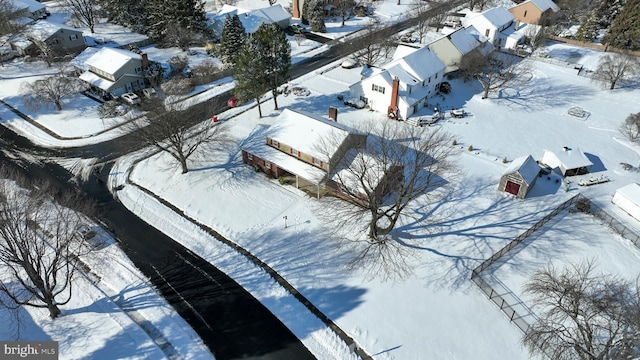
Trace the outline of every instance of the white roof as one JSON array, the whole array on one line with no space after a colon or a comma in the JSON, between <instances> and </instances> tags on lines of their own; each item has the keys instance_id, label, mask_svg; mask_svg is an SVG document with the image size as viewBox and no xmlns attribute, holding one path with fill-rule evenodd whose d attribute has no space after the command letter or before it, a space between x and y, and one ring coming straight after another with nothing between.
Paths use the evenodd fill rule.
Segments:
<instances>
[{"instance_id":1,"label":"white roof","mask_svg":"<svg viewBox=\"0 0 640 360\"><path fill-rule=\"evenodd\" d=\"M522 177L527 184L532 184L535 179L538 175L540 171L540 167L530 154L516 159L512 161L512 162L503 173L505 175L510 174L515 172L519 172Z\"/></svg>"},{"instance_id":2,"label":"white roof","mask_svg":"<svg viewBox=\"0 0 640 360\"><path fill-rule=\"evenodd\" d=\"M86 62L89 58L95 54L101 49L93 47L92 47L88 47L70 61L70 64L84 71L87 71L88 69Z\"/></svg>"},{"instance_id":3,"label":"white roof","mask_svg":"<svg viewBox=\"0 0 640 360\"><path fill-rule=\"evenodd\" d=\"M446 65L426 46L421 48L409 53L403 57L396 60L385 66L389 74L393 77L398 77L401 82L411 85L419 83L445 70Z\"/></svg>"},{"instance_id":4,"label":"white roof","mask_svg":"<svg viewBox=\"0 0 640 360\"><path fill-rule=\"evenodd\" d=\"M620 194L624 196L628 200L638 207L640 207L640 185L636 183L632 183L616 190L616 194Z\"/></svg>"},{"instance_id":5,"label":"white roof","mask_svg":"<svg viewBox=\"0 0 640 360\"><path fill-rule=\"evenodd\" d=\"M293 16L283 8L281 4L277 4L272 6L264 8L253 10L252 9L251 14L262 17L268 20L269 23L274 23L289 19Z\"/></svg>"},{"instance_id":6,"label":"white roof","mask_svg":"<svg viewBox=\"0 0 640 360\"><path fill-rule=\"evenodd\" d=\"M35 0L13 0L13 6L19 10L21 9L28 8L30 12L32 12L33 13L46 8L46 6L39 2Z\"/></svg>"},{"instance_id":7,"label":"white roof","mask_svg":"<svg viewBox=\"0 0 640 360\"><path fill-rule=\"evenodd\" d=\"M232 17L237 14L247 33L255 33L262 23L274 23L291 18L291 15L279 4L261 9L248 10L229 5L224 5L216 14L214 18L214 26L220 34L222 30L227 16Z\"/></svg>"},{"instance_id":8,"label":"white roof","mask_svg":"<svg viewBox=\"0 0 640 360\"><path fill-rule=\"evenodd\" d=\"M99 76L91 72L88 71L81 74L79 78L84 81L101 89L106 91L110 91L112 86L114 85L114 82L110 81Z\"/></svg>"},{"instance_id":9,"label":"white roof","mask_svg":"<svg viewBox=\"0 0 640 360\"><path fill-rule=\"evenodd\" d=\"M44 20L39 20L29 26L27 26L23 34L19 35L12 39L12 43L18 46L25 47L29 46L32 43L26 38L30 36L36 39L36 40L45 41L60 30L63 29L67 31L72 31L82 36L82 32L74 28L57 23L51 22Z\"/></svg>"},{"instance_id":10,"label":"white roof","mask_svg":"<svg viewBox=\"0 0 640 360\"><path fill-rule=\"evenodd\" d=\"M522 3L522 4L530 2L543 12L546 11L550 9L554 12L558 12L560 10L559 6L555 4L552 0L528 0Z\"/></svg>"},{"instance_id":11,"label":"white roof","mask_svg":"<svg viewBox=\"0 0 640 360\"><path fill-rule=\"evenodd\" d=\"M470 52L481 45L480 41L474 36L465 28L461 28L446 36L450 39L450 40L453 45L459 50L462 55L464 55Z\"/></svg>"},{"instance_id":12,"label":"white roof","mask_svg":"<svg viewBox=\"0 0 640 360\"><path fill-rule=\"evenodd\" d=\"M112 48L101 48L98 52L89 57L85 62L86 65L91 66L111 74L113 74L132 59L137 59L141 60L141 55L127 50Z\"/></svg>"},{"instance_id":13,"label":"white roof","mask_svg":"<svg viewBox=\"0 0 640 360\"><path fill-rule=\"evenodd\" d=\"M583 167L588 167L594 165L584 154L579 148L575 148L577 149L572 149L555 153L545 149L541 161L546 164L553 168L560 167L562 166L566 169L575 169Z\"/></svg>"},{"instance_id":14,"label":"white roof","mask_svg":"<svg viewBox=\"0 0 640 360\"><path fill-rule=\"evenodd\" d=\"M363 180L365 186L369 187L368 191L374 191L386 173L389 169L379 159L369 152L352 148L347 151L334 172L331 179L345 186L351 190L364 193L363 185L358 177L362 176Z\"/></svg>"},{"instance_id":15,"label":"white roof","mask_svg":"<svg viewBox=\"0 0 640 360\"><path fill-rule=\"evenodd\" d=\"M271 138L309 155L326 162L330 160L323 152L333 155L337 151L337 147L344 141L351 131L351 129L342 124L326 119L298 110L285 109L278 117L272 126L267 130L266 135ZM326 143L326 139L331 139L327 145L332 147L329 149L324 149L323 139Z\"/></svg>"},{"instance_id":16,"label":"white roof","mask_svg":"<svg viewBox=\"0 0 640 360\"><path fill-rule=\"evenodd\" d=\"M503 6L493 8L489 9L479 14L474 14L470 13L466 15L469 17L466 21L467 24L472 23L476 23L476 21L480 19L484 19L496 27L499 28L509 23L514 20L514 16Z\"/></svg>"}]
</instances>

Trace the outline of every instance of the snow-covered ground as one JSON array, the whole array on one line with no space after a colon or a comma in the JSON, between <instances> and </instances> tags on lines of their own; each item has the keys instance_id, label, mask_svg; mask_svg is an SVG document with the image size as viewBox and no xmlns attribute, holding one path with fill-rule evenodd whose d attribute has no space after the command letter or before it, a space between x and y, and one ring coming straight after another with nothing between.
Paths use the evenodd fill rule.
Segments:
<instances>
[{"instance_id":1,"label":"snow-covered ground","mask_svg":"<svg viewBox=\"0 0 640 360\"><path fill-rule=\"evenodd\" d=\"M527 359L526 351L519 346L520 333L469 280L471 270L562 202L579 192L619 215L609 202L615 189L640 180L638 169L624 171L618 163L639 164L640 148L621 138L616 129L628 114L636 112L640 89L628 87L607 91L572 68L529 59L524 62L532 71L533 79L518 88L507 89L483 101L478 84L452 79L453 93L433 100L440 109L463 108L470 115L462 119L448 118L435 125L455 135L461 153L457 160L463 173L451 181L454 186L446 199L430 208L410 209L413 214L432 219L424 226L406 220L397 228L404 241L413 248L414 275L393 283L369 280L365 273L346 271L344 265L349 254L338 252L318 217L318 202L293 188L270 180L241 163L239 152L242 141L258 126L270 125L278 114L268 100L262 106L265 117L259 119L255 107L231 119L230 113L216 114L231 127L238 144L223 151L209 150L192 162L188 174L167 170L168 157L160 153L133 166L130 183L117 193L120 200L140 216L176 239L186 239L183 244L232 276L283 321L319 359L350 359L350 351L312 314L260 269L138 189L141 185L182 209L190 216L211 227L268 263L377 359L416 359L435 358L458 359ZM151 321L185 358L207 357L207 352L190 328L149 287L121 253L108 255L127 265L111 279L105 275L98 287L82 281L83 296L64 308L63 317L51 323L43 313L30 309L24 313L34 319L28 330L37 338L60 340L64 358L82 358L84 349L93 349L91 358L109 358L107 350L117 346L123 356L143 358L164 356L150 338L121 309L117 293L147 296L159 306L135 308ZM606 272L623 269L628 277L638 272L639 252L591 218L578 214L564 214L545 226L545 231L528 240L532 243L492 268L492 275L518 294L523 281L542 265L568 259L596 258ZM525 201L496 191L500 176L507 166L501 162L529 154L539 159L544 149L560 151L563 146L582 149L594 164L594 173L607 175L611 182L586 188L578 187L575 178L567 191L554 181L540 178ZM357 128L369 121L387 121L383 115L346 107L337 99L358 76L359 69L318 70L291 83L311 89L309 97L279 97L280 108L301 109L324 116L331 105L339 107L338 121ZM64 116L49 110L41 113L25 112L60 136L95 135L106 128L95 114L92 100L78 98L65 101ZM47 73L51 69L13 61L0 69L0 98L22 110L17 90L21 81ZM119 135L113 131L79 140L56 140L2 107L0 113L3 123L43 144L54 146L80 145ZM554 43L544 50L550 57L594 68L600 53ZM111 186L126 182L125 175L140 153L119 160L113 174ZM375 4L390 18L404 16L393 0ZM568 108L581 106L589 115L580 119L567 115ZM581 230L559 241L554 232L563 234L579 226ZM98 274L103 265L98 258L94 264ZM289 226L285 229L282 216L288 216ZM613 258L619 263L616 269L609 266ZM117 251L114 243L103 250ZM219 86L206 93L214 96Z\"/></svg>"}]
</instances>

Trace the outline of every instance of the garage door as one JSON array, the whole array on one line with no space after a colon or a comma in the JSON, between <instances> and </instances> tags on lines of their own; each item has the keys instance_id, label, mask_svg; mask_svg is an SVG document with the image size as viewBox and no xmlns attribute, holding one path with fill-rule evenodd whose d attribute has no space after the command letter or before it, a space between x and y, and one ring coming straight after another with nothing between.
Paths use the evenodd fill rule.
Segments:
<instances>
[{"instance_id":1,"label":"garage door","mask_svg":"<svg viewBox=\"0 0 640 360\"><path fill-rule=\"evenodd\" d=\"M505 189L505 191L509 193L517 196L520 188L520 184L515 183L511 181L507 181Z\"/></svg>"}]
</instances>

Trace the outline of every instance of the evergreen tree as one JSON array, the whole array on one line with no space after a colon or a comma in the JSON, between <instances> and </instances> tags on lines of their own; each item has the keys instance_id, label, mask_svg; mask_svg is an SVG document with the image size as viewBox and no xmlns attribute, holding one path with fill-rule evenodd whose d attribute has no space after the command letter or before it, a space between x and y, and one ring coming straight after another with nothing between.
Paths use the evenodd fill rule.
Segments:
<instances>
[{"instance_id":1,"label":"evergreen tree","mask_svg":"<svg viewBox=\"0 0 640 360\"><path fill-rule=\"evenodd\" d=\"M596 14L598 25L600 29L604 29L609 28L611 24L620 13L623 6L626 0L601 0L597 5L596 10Z\"/></svg>"},{"instance_id":2,"label":"evergreen tree","mask_svg":"<svg viewBox=\"0 0 640 360\"><path fill-rule=\"evenodd\" d=\"M309 10L309 23L311 31L325 33L326 31L326 26L324 22L324 12L322 2L316 0L313 4L309 4L314 6Z\"/></svg>"},{"instance_id":3,"label":"evergreen tree","mask_svg":"<svg viewBox=\"0 0 640 360\"><path fill-rule=\"evenodd\" d=\"M231 17L227 15L222 32L221 41L221 56L224 63L232 67L236 64L236 59L246 39L246 31L237 14L235 14Z\"/></svg>"},{"instance_id":4,"label":"evergreen tree","mask_svg":"<svg viewBox=\"0 0 640 360\"><path fill-rule=\"evenodd\" d=\"M615 19L607 32L602 39L602 43L614 47L627 50L640 50L640 20L640 0L627 0L620 13Z\"/></svg>"},{"instance_id":5,"label":"evergreen tree","mask_svg":"<svg viewBox=\"0 0 640 360\"><path fill-rule=\"evenodd\" d=\"M315 2L315 0L303 0L303 4L301 14L301 22L305 25L309 25L309 3L311 2Z\"/></svg>"},{"instance_id":6,"label":"evergreen tree","mask_svg":"<svg viewBox=\"0 0 640 360\"><path fill-rule=\"evenodd\" d=\"M256 52L256 56L262 69L263 78L261 82L263 83L266 89L272 92L274 103L274 109L277 110L278 106L277 102L278 88L288 77L288 73L291 63L291 48L285 34L277 24L269 24L263 23L253 36L252 40L254 44Z\"/></svg>"},{"instance_id":7,"label":"evergreen tree","mask_svg":"<svg viewBox=\"0 0 640 360\"><path fill-rule=\"evenodd\" d=\"M133 32L144 33L148 26L148 18L146 15L145 2L139 1L103 0L99 0L101 14L111 22L121 25L129 27Z\"/></svg>"},{"instance_id":8,"label":"evergreen tree","mask_svg":"<svg viewBox=\"0 0 640 360\"><path fill-rule=\"evenodd\" d=\"M144 3L149 25L146 30L147 34L154 39L162 39L166 34L168 28L184 28L198 33L202 33L206 32L207 28L206 18L204 8L204 2L201 0L148 0Z\"/></svg>"},{"instance_id":9,"label":"evergreen tree","mask_svg":"<svg viewBox=\"0 0 640 360\"><path fill-rule=\"evenodd\" d=\"M235 64L233 68L234 72L233 78L236 84L235 91L235 95L241 103L255 99L258 105L259 117L262 117L260 102L260 97L268 90L263 82L263 70L258 56L256 56L258 50L252 35L250 35L245 42L237 56Z\"/></svg>"},{"instance_id":10,"label":"evergreen tree","mask_svg":"<svg viewBox=\"0 0 640 360\"><path fill-rule=\"evenodd\" d=\"M593 42L596 38L598 34L599 28L596 16L596 11L592 11L588 17L586 17L578 30L575 37L577 41L578 40L588 42Z\"/></svg>"}]
</instances>

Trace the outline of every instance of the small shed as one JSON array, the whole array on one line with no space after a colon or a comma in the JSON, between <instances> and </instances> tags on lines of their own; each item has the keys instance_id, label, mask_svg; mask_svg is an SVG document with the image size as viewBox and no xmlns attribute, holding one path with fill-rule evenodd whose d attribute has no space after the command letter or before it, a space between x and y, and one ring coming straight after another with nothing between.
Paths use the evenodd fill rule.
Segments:
<instances>
[{"instance_id":1,"label":"small shed","mask_svg":"<svg viewBox=\"0 0 640 360\"><path fill-rule=\"evenodd\" d=\"M621 188L617 189L611 201L621 209L636 219L640 221L640 185L636 183L632 183Z\"/></svg>"},{"instance_id":2,"label":"small shed","mask_svg":"<svg viewBox=\"0 0 640 360\"><path fill-rule=\"evenodd\" d=\"M536 180L541 169L540 167L531 155L530 155L513 160L502 176L500 181L498 190L507 192L516 196L517 198L524 199Z\"/></svg>"},{"instance_id":3,"label":"small shed","mask_svg":"<svg viewBox=\"0 0 640 360\"><path fill-rule=\"evenodd\" d=\"M569 176L582 175L588 173L593 165L593 164L579 148L573 149L566 147L564 147L561 152L555 153L545 149L541 161L541 162L554 169L558 168L563 176Z\"/></svg>"}]
</instances>

